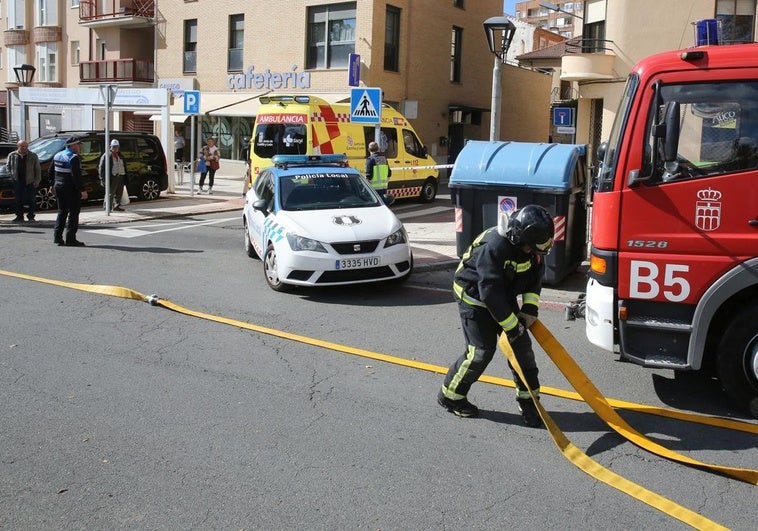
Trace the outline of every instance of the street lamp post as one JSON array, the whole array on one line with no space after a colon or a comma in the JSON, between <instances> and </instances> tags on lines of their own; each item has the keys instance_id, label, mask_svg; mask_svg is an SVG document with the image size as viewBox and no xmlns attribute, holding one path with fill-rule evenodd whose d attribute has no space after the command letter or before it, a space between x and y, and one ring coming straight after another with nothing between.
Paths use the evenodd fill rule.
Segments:
<instances>
[{"instance_id":1,"label":"street lamp post","mask_svg":"<svg viewBox=\"0 0 758 531\"><path fill-rule=\"evenodd\" d=\"M495 56L493 69L491 111L490 136L490 141L494 141L499 140L500 128L501 84L501 70L502 64L506 62L507 52L513 39L516 29L515 24L505 17L501 16L488 18L483 24L484 29L487 39L489 49Z\"/></svg>"},{"instance_id":2,"label":"street lamp post","mask_svg":"<svg viewBox=\"0 0 758 531\"><path fill-rule=\"evenodd\" d=\"M18 83L22 87L26 87L32 84L36 69L33 65L27 64L23 64L13 68L14 73ZM18 98L21 103L21 126L20 139L27 140L27 109L26 102L21 100L19 88L19 94Z\"/></svg>"}]
</instances>

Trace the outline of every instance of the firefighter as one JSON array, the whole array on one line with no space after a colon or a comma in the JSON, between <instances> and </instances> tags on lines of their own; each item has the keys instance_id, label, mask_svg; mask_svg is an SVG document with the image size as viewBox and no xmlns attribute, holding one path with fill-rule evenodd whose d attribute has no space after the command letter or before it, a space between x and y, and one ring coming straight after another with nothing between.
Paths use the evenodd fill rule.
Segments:
<instances>
[{"instance_id":1,"label":"firefighter","mask_svg":"<svg viewBox=\"0 0 758 531\"><path fill-rule=\"evenodd\" d=\"M479 409L466 399L471 386L482 374L494 356L499 334L505 332L529 386L539 396L538 370L530 338L526 331L537 319L544 264L543 256L551 250L554 234L554 222L545 208L535 205L528 205L509 214L501 213L497 226L487 229L475 239L462 257L454 276L453 290L457 300L467 349L449 369L438 395L438 403L459 417L476 417ZM525 425L539 428L543 423L526 387L511 366L516 387L518 407ZM521 295L521 306L518 305L517 295Z\"/></svg>"},{"instance_id":2,"label":"firefighter","mask_svg":"<svg viewBox=\"0 0 758 531\"><path fill-rule=\"evenodd\" d=\"M366 177L370 182L373 188L381 195L387 192L388 185L388 181L392 173L385 156L380 153L380 149L378 143L371 141L368 146L369 152L369 156L366 161Z\"/></svg>"}]
</instances>

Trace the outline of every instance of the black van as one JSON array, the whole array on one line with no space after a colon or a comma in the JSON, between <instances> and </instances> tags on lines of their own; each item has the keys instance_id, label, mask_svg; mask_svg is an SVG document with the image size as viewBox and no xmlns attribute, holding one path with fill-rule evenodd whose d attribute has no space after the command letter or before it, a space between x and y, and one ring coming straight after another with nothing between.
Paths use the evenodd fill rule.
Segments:
<instances>
[{"instance_id":1,"label":"black van","mask_svg":"<svg viewBox=\"0 0 758 531\"><path fill-rule=\"evenodd\" d=\"M42 170L42 181L37 191L37 208L42 209L49 209L57 207L51 181L48 177L48 169L55 154L65 149L67 138L76 137L81 143L82 171L89 200L102 200L106 192L100 182L98 172L99 160L105 149L105 131L62 131L55 134L43 136L29 143L29 149L38 155ZM137 132L113 131L109 133L110 139L117 139L120 144L120 152L127 164L127 174L125 184L128 194L142 200L152 200L158 198L168 187L167 161L160 140L155 135ZM14 185L10 180L3 160L0 170L0 207L12 207L15 200Z\"/></svg>"}]
</instances>

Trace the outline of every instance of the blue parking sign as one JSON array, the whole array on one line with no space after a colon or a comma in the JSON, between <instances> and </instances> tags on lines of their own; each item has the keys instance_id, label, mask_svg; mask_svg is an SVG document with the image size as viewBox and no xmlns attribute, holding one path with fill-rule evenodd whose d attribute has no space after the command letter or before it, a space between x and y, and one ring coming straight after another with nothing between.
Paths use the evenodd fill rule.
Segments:
<instances>
[{"instance_id":1,"label":"blue parking sign","mask_svg":"<svg viewBox=\"0 0 758 531\"><path fill-rule=\"evenodd\" d=\"M185 114L196 115L200 114L200 91L184 91L184 105L183 110Z\"/></svg>"}]
</instances>

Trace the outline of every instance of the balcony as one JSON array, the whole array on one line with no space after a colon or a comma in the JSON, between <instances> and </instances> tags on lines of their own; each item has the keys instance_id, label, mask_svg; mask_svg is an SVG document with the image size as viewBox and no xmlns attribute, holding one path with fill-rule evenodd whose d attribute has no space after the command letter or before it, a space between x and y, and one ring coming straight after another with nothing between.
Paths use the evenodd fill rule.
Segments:
<instances>
[{"instance_id":1,"label":"balcony","mask_svg":"<svg viewBox=\"0 0 758 531\"><path fill-rule=\"evenodd\" d=\"M84 61L79 64L80 84L120 83L154 83L154 62L150 60L126 59L117 59L117 60Z\"/></svg>"},{"instance_id":2,"label":"balcony","mask_svg":"<svg viewBox=\"0 0 758 531\"><path fill-rule=\"evenodd\" d=\"M609 80L618 77L614 70L616 55L611 49L612 41L593 39L579 39L566 41L565 52L561 60L561 71L560 80L567 81Z\"/></svg>"},{"instance_id":3,"label":"balcony","mask_svg":"<svg viewBox=\"0 0 758 531\"><path fill-rule=\"evenodd\" d=\"M80 0L79 9L79 25L86 27L117 27L132 28L149 27L155 25L155 0Z\"/></svg>"},{"instance_id":4,"label":"balcony","mask_svg":"<svg viewBox=\"0 0 758 531\"><path fill-rule=\"evenodd\" d=\"M29 30L23 29L10 29L5 31L4 32L4 46L8 47L13 46L21 46L29 44L30 40L30 34Z\"/></svg>"}]
</instances>

